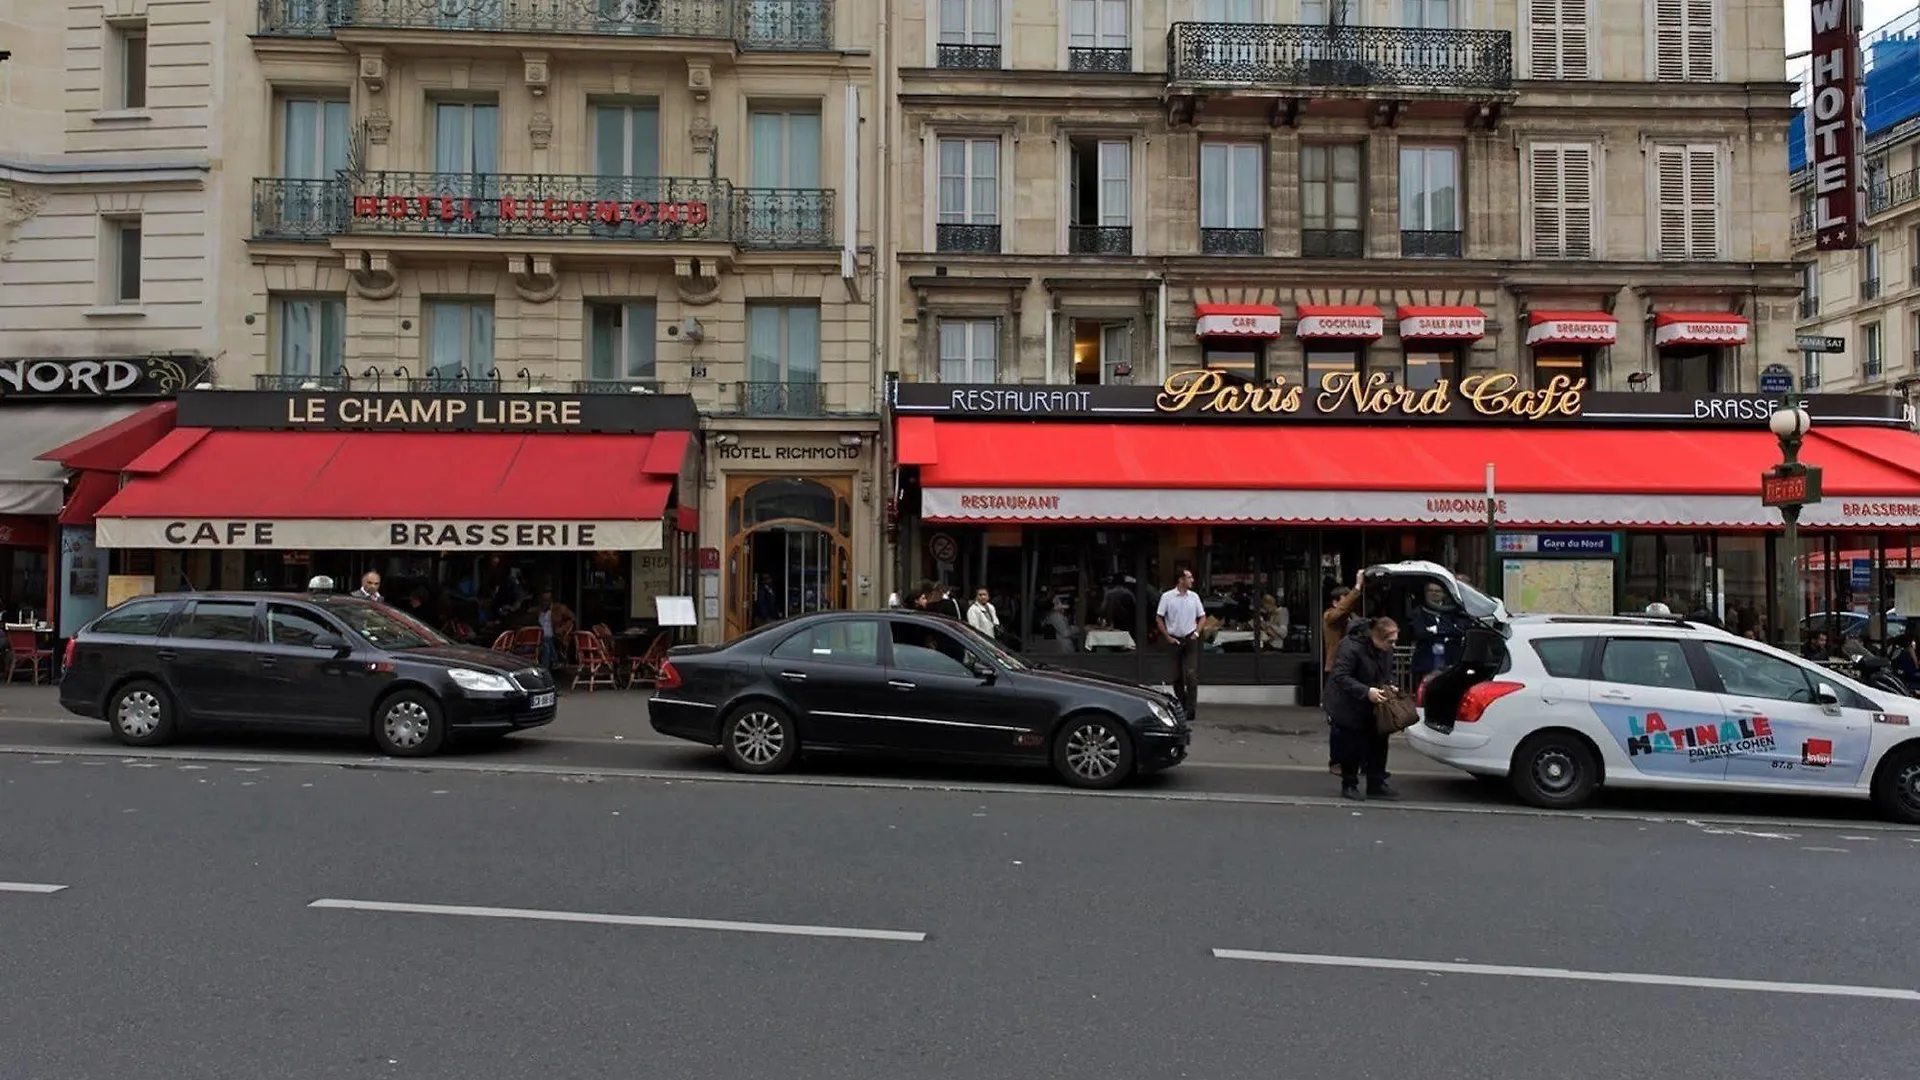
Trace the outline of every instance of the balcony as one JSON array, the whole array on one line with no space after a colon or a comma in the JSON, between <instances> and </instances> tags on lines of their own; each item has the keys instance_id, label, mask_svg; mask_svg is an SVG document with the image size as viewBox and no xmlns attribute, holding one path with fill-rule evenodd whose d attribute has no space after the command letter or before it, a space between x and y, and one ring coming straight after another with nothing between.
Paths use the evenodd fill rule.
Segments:
<instances>
[{"instance_id":1,"label":"balcony","mask_svg":"<svg viewBox=\"0 0 1920 1080\"><path fill-rule=\"evenodd\" d=\"M936 45L936 67L943 69L986 70L997 70L1001 68L1001 46L997 44L941 43Z\"/></svg>"},{"instance_id":2,"label":"balcony","mask_svg":"<svg viewBox=\"0 0 1920 1080\"><path fill-rule=\"evenodd\" d=\"M1510 98L1513 86L1512 35L1506 31L1358 26L1181 22L1169 31L1169 85L1178 88L1267 92L1284 97L1338 96L1358 97L1414 96L1474 100Z\"/></svg>"},{"instance_id":3,"label":"balcony","mask_svg":"<svg viewBox=\"0 0 1920 1080\"><path fill-rule=\"evenodd\" d=\"M1201 230L1201 249L1203 254L1216 255L1264 255L1265 230L1261 228L1203 228Z\"/></svg>"},{"instance_id":4,"label":"balcony","mask_svg":"<svg viewBox=\"0 0 1920 1080\"><path fill-rule=\"evenodd\" d=\"M1364 232L1359 229L1301 229L1301 257L1306 258L1361 258L1364 254Z\"/></svg>"},{"instance_id":5,"label":"balcony","mask_svg":"<svg viewBox=\"0 0 1920 1080\"><path fill-rule=\"evenodd\" d=\"M545 238L668 243L728 242L731 238L732 187L726 180L699 178L386 172L367 174L353 187L346 224L350 234Z\"/></svg>"},{"instance_id":6,"label":"balcony","mask_svg":"<svg viewBox=\"0 0 1920 1080\"><path fill-rule=\"evenodd\" d=\"M1108 48L1070 47L1069 52L1069 67L1072 72L1126 73L1132 71L1132 50L1128 48Z\"/></svg>"},{"instance_id":7,"label":"balcony","mask_svg":"<svg viewBox=\"0 0 1920 1080\"><path fill-rule=\"evenodd\" d=\"M578 394L612 395L623 394L656 394L661 392L661 383L657 380L639 379L588 379L571 381L571 392Z\"/></svg>"},{"instance_id":8,"label":"balcony","mask_svg":"<svg viewBox=\"0 0 1920 1080\"><path fill-rule=\"evenodd\" d=\"M748 416L784 416L815 417L825 415L825 386L817 381L805 380L785 381L749 381L740 383L739 407L741 414Z\"/></svg>"},{"instance_id":9,"label":"balcony","mask_svg":"<svg viewBox=\"0 0 1920 1080\"><path fill-rule=\"evenodd\" d=\"M465 367L429 369L425 377L405 379L407 391L418 393L492 394L502 392L502 382L499 370L494 368L483 370L476 368L471 372ZM396 375L406 370L402 368L397 370Z\"/></svg>"},{"instance_id":10,"label":"balcony","mask_svg":"<svg viewBox=\"0 0 1920 1080\"><path fill-rule=\"evenodd\" d=\"M819 189L750 189L734 191L732 219L734 241L742 248L770 250L831 248L837 246L834 191Z\"/></svg>"},{"instance_id":11,"label":"balcony","mask_svg":"<svg viewBox=\"0 0 1920 1080\"><path fill-rule=\"evenodd\" d=\"M1794 216L1791 225L1791 239L1796 242L1810 239L1814 233L1814 215L1812 210L1804 210Z\"/></svg>"},{"instance_id":12,"label":"balcony","mask_svg":"<svg viewBox=\"0 0 1920 1080\"><path fill-rule=\"evenodd\" d=\"M1811 319L1818 316L1820 309L1820 301L1818 297L1802 297L1799 303L1798 312L1800 319Z\"/></svg>"},{"instance_id":13,"label":"balcony","mask_svg":"<svg viewBox=\"0 0 1920 1080\"><path fill-rule=\"evenodd\" d=\"M1863 377L1868 380L1879 380L1884 375L1884 366L1882 358L1877 355L1870 355L1863 360Z\"/></svg>"},{"instance_id":14,"label":"balcony","mask_svg":"<svg viewBox=\"0 0 1920 1080\"><path fill-rule=\"evenodd\" d=\"M1463 234L1458 231L1416 230L1401 230L1401 255L1408 258L1461 258L1463 253Z\"/></svg>"},{"instance_id":15,"label":"balcony","mask_svg":"<svg viewBox=\"0 0 1920 1080\"><path fill-rule=\"evenodd\" d=\"M730 41L747 50L824 50L833 48L833 0L260 0L259 34L268 37L328 37L339 31L469 31L492 34L544 34L633 39L704 39Z\"/></svg>"},{"instance_id":16,"label":"balcony","mask_svg":"<svg viewBox=\"0 0 1920 1080\"><path fill-rule=\"evenodd\" d=\"M346 391L352 389L352 379L342 371L330 375L281 373L277 374L257 374L253 377L255 389L261 391L296 392L301 391Z\"/></svg>"},{"instance_id":17,"label":"balcony","mask_svg":"<svg viewBox=\"0 0 1920 1080\"><path fill-rule=\"evenodd\" d=\"M1096 226L1075 224L1069 227L1069 250L1071 254L1084 255L1133 255L1132 226Z\"/></svg>"},{"instance_id":18,"label":"balcony","mask_svg":"<svg viewBox=\"0 0 1920 1080\"><path fill-rule=\"evenodd\" d=\"M946 253L971 253L994 254L1001 251L1001 226L997 224L960 224L938 223L936 227L936 251Z\"/></svg>"},{"instance_id":19,"label":"balcony","mask_svg":"<svg viewBox=\"0 0 1920 1080\"><path fill-rule=\"evenodd\" d=\"M1881 290L1881 282L1878 276L1863 278L1861 283L1860 294L1862 300L1872 300L1879 297Z\"/></svg>"},{"instance_id":20,"label":"balcony","mask_svg":"<svg viewBox=\"0 0 1920 1080\"><path fill-rule=\"evenodd\" d=\"M1868 214L1878 214L1910 203L1920 197L1920 171L1911 171L1889 176L1882 176L1870 182L1867 194Z\"/></svg>"},{"instance_id":21,"label":"balcony","mask_svg":"<svg viewBox=\"0 0 1920 1080\"><path fill-rule=\"evenodd\" d=\"M344 231L348 205L344 184L338 180L259 178L252 183L252 237L261 240L322 241Z\"/></svg>"}]
</instances>

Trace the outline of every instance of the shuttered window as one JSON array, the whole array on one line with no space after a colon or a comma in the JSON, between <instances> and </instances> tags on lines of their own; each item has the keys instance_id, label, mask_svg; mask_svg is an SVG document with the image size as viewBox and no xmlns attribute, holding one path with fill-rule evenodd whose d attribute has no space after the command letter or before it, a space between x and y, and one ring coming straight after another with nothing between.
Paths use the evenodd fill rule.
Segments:
<instances>
[{"instance_id":1,"label":"shuttered window","mask_svg":"<svg viewBox=\"0 0 1920 1080\"><path fill-rule=\"evenodd\" d=\"M1594 258L1595 147L1585 144L1531 144L1528 149L1532 247L1535 258Z\"/></svg>"},{"instance_id":2,"label":"shuttered window","mask_svg":"<svg viewBox=\"0 0 1920 1080\"><path fill-rule=\"evenodd\" d=\"M1716 80L1715 43L1716 0L1655 0L1655 80L1666 82L1710 82Z\"/></svg>"},{"instance_id":3,"label":"shuttered window","mask_svg":"<svg viewBox=\"0 0 1920 1080\"><path fill-rule=\"evenodd\" d=\"M1525 0L1528 20L1529 74L1533 79L1585 79L1591 77L1588 9L1588 0Z\"/></svg>"},{"instance_id":4,"label":"shuttered window","mask_svg":"<svg viewBox=\"0 0 1920 1080\"><path fill-rule=\"evenodd\" d=\"M1719 151L1712 145L1658 146L1653 152L1654 182L1657 203L1655 256L1661 260L1713 260L1720 257L1720 231L1718 227Z\"/></svg>"}]
</instances>

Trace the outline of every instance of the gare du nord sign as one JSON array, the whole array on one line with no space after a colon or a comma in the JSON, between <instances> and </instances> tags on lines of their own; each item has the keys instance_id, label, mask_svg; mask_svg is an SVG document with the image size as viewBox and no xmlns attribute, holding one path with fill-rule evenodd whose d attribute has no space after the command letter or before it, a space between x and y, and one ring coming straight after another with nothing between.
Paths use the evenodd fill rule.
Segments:
<instances>
[{"instance_id":1,"label":"gare du nord sign","mask_svg":"<svg viewBox=\"0 0 1920 1080\"><path fill-rule=\"evenodd\" d=\"M1327 372L1314 387L1278 377L1264 383L1250 383L1214 370L1192 369L1174 373L1159 385L1046 386L895 383L890 393L892 411L899 416L996 419L1320 422L1386 422L1416 424L1579 424L1593 426L1764 427L1773 412L1786 403L1784 394L1686 394L1591 391L1586 380L1556 375L1538 387L1525 387L1515 374L1498 372L1439 379L1430 388L1414 389L1398 384L1385 373ZM1799 402L1821 424L1906 427L1910 422L1899 399L1880 395L1812 395Z\"/></svg>"}]
</instances>

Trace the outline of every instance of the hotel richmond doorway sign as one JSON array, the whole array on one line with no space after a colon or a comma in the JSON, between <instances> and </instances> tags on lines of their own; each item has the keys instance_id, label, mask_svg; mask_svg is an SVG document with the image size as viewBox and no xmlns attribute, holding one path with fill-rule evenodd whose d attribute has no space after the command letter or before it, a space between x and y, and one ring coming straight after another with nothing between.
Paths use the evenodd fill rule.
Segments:
<instances>
[{"instance_id":1,"label":"hotel richmond doorway sign","mask_svg":"<svg viewBox=\"0 0 1920 1080\"><path fill-rule=\"evenodd\" d=\"M1174 373L1161 385L1042 386L893 383L890 405L896 416L1050 420L1302 423L1487 424L1581 424L1597 426L1764 427L1773 411L1785 403L1784 395L1744 394L1683 395L1590 391L1585 380L1556 375L1542 386L1527 387L1512 373L1496 372L1439 380L1430 388L1416 390L1395 383L1385 374L1327 373L1313 387L1278 377L1266 383L1252 384L1213 370L1193 369ZM1898 398L1871 395L1813 395L1801 402L1819 423L1906 427Z\"/></svg>"}]
</instances>

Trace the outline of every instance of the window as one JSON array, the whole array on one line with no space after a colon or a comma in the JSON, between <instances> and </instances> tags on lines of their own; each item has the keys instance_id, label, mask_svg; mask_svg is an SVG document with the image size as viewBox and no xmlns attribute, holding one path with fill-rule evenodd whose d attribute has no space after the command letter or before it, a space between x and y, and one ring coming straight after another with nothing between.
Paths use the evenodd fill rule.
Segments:
<instances>
[{"instance_id":1,"label":"window","mask_svg":"<svg viewBox=\"0 0 1920 1080\"><path fill-rule=\"evenodd\" d=\"M1867 379L1880 379L1884 370L1884 356L1882 326L1877 322L1862 327L1862 350L1863 376Z\"/></svg>"},{"instance_id":2,"label":"window","mask_svg":"<svg viewBox=\"0 0 1920 1080\"><path fill-rule=\"evenodd\" d=\"M142 260L142 223L138 217L110 217L103 219L103 249L101 259L104 298L109 305L136 305L142 300L143 269Z\"/></svg>"},{"instance_id":3,"label":"window","mask_svg":"<svg viewBox=\"0 0 1920 1080\"><path fill-rule=\"evenodd\" d=\"M1129 27L1130 0L1069 0L1069 68L1076 71L1130 71L1132 64Z\"/></svg>"},{"instance_id":4,"label":"window","mask_svg":"<svg viewBox=\"0 0 1920 1080\"><path fill-rule=\"evenodd\" d=\"M1915 226L1910 234L1908 249L1912 256L1913 261L1910 270L1909 283L1920 287L1920 226ZM1915 184L1920 186L1920 168L1915 171Z\"/></svg>"},{"instance_id":5,"label":"window","mask_svg":"<svg viewBox=\"0 0 1920 1080\"><path fill-rule=\"evenodd\" d=\"M1716 0L1655 0L1655 80L1660 81L1712 82L1716 78L1715 17Z\"/></svg>"},{"instance_id":6,"label":"window","mask_svg":"<svg viewBox=\"0 0 1920 1080\"><path fill-rule=\"evenodd\" d=\"M1308 341L1305 356L1305 385L1317 391L1326 375L1332 373L1358 373L1362 368L1363 348L1353 343L1329 340Z\"/></svg>"},{"instance_id":7,"label":"window","mask_svg":"<svg viewBox=\"0 0 1920 1080\"><path fill-rule=\"evenodd\" d=\"M1354 258L1362 255L1361 147L1357 145L1304 145L1300 152L1300 172L1302 187L1302 257L1331 257Z\"/></svg>"},{"instance_id":8,"label":"window","mask_svg":"<svg viewBox=\"0 0 1920 1080\"><path fill-rule=\"evenodd\" d=\"M485 378L494 366L494 308L491 300L428 300L423 305L427 377L439 380Z\"/></svg>"},{"instance_id":9,"label":"window","mask_svg":"<svg viewBox=\"0 0 1920 1080\"><path fill-rule=\"evenodd\" d=\"M651 178L659 176L659 114L656 106L599 104L592 107L594 173L600 177Z\"/></svg>"},{"instance_id":10,"label":"window","mask_svg":"<svg viewBox=\"0 0 1920 1080\"><path fill-rule=\"evenodd\" d=\"M1402 0L1402 25L1407 28L1448 29L1453 28L1452 11L1452 0Z\"/></svg>"},{"instance_id":11,"label":"window","mask_svg":"<svg viewBox=\"0 0 1920 1080\"><path fill-rule=\"evenodd\" d=\"M1719 350L1712 347L1674 345L1658 350L1659 390L1668 393L1700 395L1721 392Z\"/></svg>"},{"instance_id":12,"label":"window","mask_svg":"<svg viewBox=\"0 0 1920 1080\"><path fill-rule=\"evenodd\" d=\"M939 376L941 382L958 384L977 383L993 383L997 381L999 323L992 319L941 319L938 324L939 336Z\"/></svg>"},{"instance_id":13,"label":"window","mask_svg":"<svg viewBox=\"0 0 1920 1080\"><path fill-rule=\"evenodd\" d=\"M1133 249L1130 222L1131 198L1131 142L1124 140L1076 140L1070 144L1070 179L1069 252L1076 254L1131 254Z\"/></svg>"},{"instance_id":14,"label":"window","mask_svg":"<svg viewBox=\"0 0 1920 1080\"><path fill-rule=\"evenodd\" d=\"M195 603L185 619L175 624L168 637L208 641L251 642L254 638L254 604L250 602L222 601L201 601Z\"/></svg>"},{"instance_id":15,"label":"window","mask_svg":"<svg viewBox=\"0 0 1920 1080\"><path fill-rule=\"evenodd\" d=\"M892 667L922 673L972 678L974 657L958 638L939 630L903 621L891 621Z\"/></svg>"},{"instance_id":16,"label":"window","mask_svg":"<svg viewBox=\"0 0 1920 1080\"><path fill-rule=\"evenodd\" d=\"M1071 334L1075 384L1127 384L1132 382L1131 343L1133 326L1132 322L1109 322L1092 319L1072 319Z\"/></svg>"},{"instance_id":17,"label":"window","mask_svg":"<svg viewBox=\"0 0 1920 1080\"><path fill-rule=\"evenodd\" d=\"M1680 641L1670 640L1614 638L1605 640L1601 661L1599 678L1604 681L1666 689L1693 690L1698 688Z\"/></svg>"},{"instance_id":18,"label":"window","mask_svg":"<svg viewBox=\"0 0 1920 1080\"><path fill-rule=\"evenodd\" d=\"M1594 229L1594 147L1580 144L1534 144L1529 147L1532 246L1534 258L1595 258Z\"/></svg>"},{"instance_id":19,"label":"window","mask_svg":"<svg viewBox=\"0 0 1920 1080\"><path fill-rule=\"evenodd\" d=\"M821 114L814 110L755 110L749 114L749 189L739 195L746 200L746 235L757 242L788 245L804 240L820 243L830 240L831 224L827 209L818 192L822 188L821 159Z\"/></svg>"},{"instance_id":20,"label":"window","mask_svg":"<svg viewBox=\"0 0 1920 1080\"><path fill-rule=\"evenodd\" d=\"M466 102L437 102L434 108L433 166L438 194L490 197L494 191L493 175L499 171L499 126L497 105Z\"/></svg>"},{"instance_id":21,"label":"window","mask_svg":"<svg viewBox=\"0 0 1920 1080\"><path fill-rule=\"evenodd\" d=\"M1821 385L1822 358L1823 354L1810 352L1804 352L1802 356L1802 368L1801 389L1810 390Z\"/></svg>"},{"instance_id":22,"label":"window","mask_svg":"<svg viewBox=\"0 0 1920 1080\"><path fill-rule=\"evenodd\" d=\"M784 660L869 665L877 665L879 661L879 624L874 621L835 621L818 624L789 636L771 651L771 656Z\"/></svg>"},{"instance_id":23,"label":"window","mask_svg":"<svg viewBox=\"0 0 1920 1080\"><path fill-rule=\"evenodd\" d=\"M1556 678L1585 678L1585 655L1588 646L1593 639L1581 637L1535 639L1531 645L1549 675Z\"/></svg>"},{"instance_id":24,"label":"window","mask_svg":"<svg viewBox=\"0 0 1920 1080\"><path fill-rule=\"evenodd\" d=\"M939 38L936 51L936 66L943 68L997 69L1002 65L999 33L1001 21L1000 0L939 0Z\"/></svg>"},{"instance_id":25,"label":"window","mask_svg":"<svg viewBox=\"0 0 1920 1080\"><path fill-rule=\"evenodd\" d=\"M337 631L312 614L294 607L280 604L269 604L267 621L268 643L293 646L312 646L324 635L336 635Z\"/></svg>"},{"instance_id":26,"label":"window","mask_svg":"<svg viewBox=\"0 0 1920 1080\"><path fill-rule=\"evenodd\" d=\"M1210 343L1203 342L1203 369L1221 372L1230 377L1254 383L1263 383L1267 381L1264 344L1255 342L1234 344L1223 347L1217 347Z\"/></svg>"},{"instance_id":27,"label":"window","mask_svg":"<svg viewBox=\"0 0 1920 1080\"><path fill-rule=\"evenodd\" d=\"M1461 239L1459 175L1459 151L1452 147L1403 147L1400 151L1400 225L1403 256L1458 257L1462 254Z\"/></svg>"},{"instance_id":28,"label":"window","mask_svg":"<svg viewBox=\"0 0 1920 1080\"><path fill-rule=\"evenodd\" d=\"M1881 292L1882 263L1879 242L1875 239L1866 243L1861 250L1861 299L1868 300L1877 298Z\"/></svg>"},{"instance_id":29,"label":"window","mask_svg":"<svg viewBox=\"0 0 1920 1080\"><path fill-rule=\"evenodd\" d=\"M1591 353L1579 351L1557 352L1556 348L1565 349L1569 346L1542 346L1534 350L1534 388L1548 387L1554 377L1563 377L1577 381L1584 380L1590 387L1594 380L1594 367Z\"/></svg>"},{"instance_id":30,"label":"window","mask_svg":"<svg viewBox=\"0 0 1920 1080\"><path fill-rule=\"evenodd\" d=\"M331 180L339 172L349 167L349 142L350 114L349 103L344 99L288 98L281 101L280 175L289 178L312 180Z\"/></svg>"},{"instance_id":31,"label":"window","mask_svg":"<svg viewBox=\"0 0 1920 1080\"><path fill-rule=\"evenodd\" d=\"M1203 254L1260 254L1264 252L1263 206L1264 202L1264 149L1256 143L1203 143L1200 149L1200 219Z\"/></svg>"},{"instance_id":32,"label":"window","mask_svg":"<svg viewBox=\"0 0 1920 1080\"><path fill-rule=\"evenodd\" d=\"M651 380L656 378L656 312L654 304L647 302L622 304L601 302L588 304L588 378L592 380Z\"/></svg>"},{"instance_id":33,"label":"window","mask_svg":"<svg viewBox=\"0 0 1920 1080\"><path fill-rule=\"evenodd\" d=\"M1259 0L1202 0L1200 7L1200 21L1207 23L1251 24L1259 21ZM1305 17L1306 4L1314 0L1303 0L1303 22L1312 22Z\"/></svg>"},{"instance_id":34,"label":"window","mask_svg":"<svg viewBox=\"0 0 1920 1080\"><path fill-rule=\"evenodd\" d=\"M146 22L109 23L108 27L110 68L102 107L109 109L137 110L147 108L148 76L148 34Z\"/></svg>"},{"instance_id":35,"label":"window","mask_svg":"<svg viewBox=\"0 0 1920 1080\"><path fill-rule=\"evenodd\" d=\"M1707 641L1702 646L1729 695L1790 702L1813 703L1815 687L1806 670L1797 664L1744 647L1717 641Z\"/></svg>"},{"instance_id":36,"label":"window","mask_svg":"<svg viewBox=\"0 0 1920 1080\"><path fill-rule=\"evenodd\" d=\"M1812 318L1818 314L1820 305L1820 266L1817 259L1801 265L1802 291L1799 314L1802 319ZM1920 244L1920 236L1916 236L1916 245ZM1920 252L1920 245L1915 250Z\"/></svg>"},{"instance_id":37,"label":"window","mask_svg":"<svg viewBox=\"0 0 1920 1080\"><path fill-rule=\"evenodd\" d=\"M937 249L941 251L974 251L997 252L1001 246L998 216L998 164L1000 145L998 138L943 138L938 141L938 183Z\"/></svg>"},{"instance_id":38,"label":"window","mask_svg":"<svg viewBox=\"0 0 1920 1080\"><path fill-rule=\"evenodd\" d=\"M751 304L748 308L748 382L756 384L817 386L819 382L819 308L808 305Z\"/></svg>"},{"instance_id":39,"label":"window","mask_svg":"<svg viewBox=\"0 0 1920 1080\"><path fill-rule=\"evenodd\" d=\"M1653 153L1658 207L1656 257L1662 260L1711 260L1719 258L1718 206L1719 201L1718 150L1712 145L1656 146Z\"/></svg>"},{"instance_id":40,"label":"window","mask_svg":"<svg viewBox=\"0 0 1920 1080\"><path fill-rule=\"evenodd\" d=\"M154 636L158 634L176 605L175 600L130 601L102 615L88 627L88 632L95 635Z\"/></svg>"},{"instance_id":41,"label":"window","mask_svg":"<svg viewBox=\"0 0 1920 1080\"><path fill-rule=\"evenodd\" d=\"M1416 390L1432 389L1441 379L1453 380L1458 363L1458 352L1452 349L1435 351L1430 349L1426 351L1408 351L1405 355L1404 385L1409 389Z\"/></svg>"},{"instance_id":42,"label":"window","mask_svg":"<svg viewBox=\"0 0 1920 1080\"><path fill-rule=\"evenodd\" d=\"M1530 76L1535 79L1586 79L1591 77L1589 30L1589 0L1525 0L1527 16L1528 62Z\"/></svg>"},{"instance_id":43,"label":"window","mask_svg":"<svg viewBox=\"0 0 1920 1080\"><path fill-rule=\"evenodd\" d=\"M346 304L343 296L280 296L272 298L269 309L270 330L276 374L290 376L337 375L344 366Z\"/></svg>"}]
</instances>

